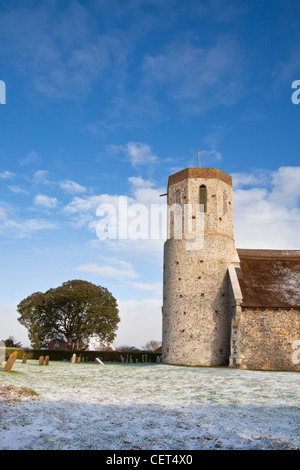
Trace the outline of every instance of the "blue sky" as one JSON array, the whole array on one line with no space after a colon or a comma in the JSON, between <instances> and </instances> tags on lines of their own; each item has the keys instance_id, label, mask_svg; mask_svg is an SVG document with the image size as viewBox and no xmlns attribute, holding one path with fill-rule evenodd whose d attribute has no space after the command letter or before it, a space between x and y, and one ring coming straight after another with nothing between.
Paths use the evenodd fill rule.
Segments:
<instances>
[{"instance_id":1,"label":"blue sky","mask_svg":"<svg viewBox=\"0 0 300 470\"><path fill-rule=\"evenodd\" d=\"M197 164L197 152L199 148L201 167L217 167L233 176L236 245L241 248L299 249L300 205L300 107L292 102L292 82L300 79L300 3L291 0L209 1L144 0L76 1L6 1L0 0L0 79L6 84L6 104L0 104L0 224L1 249L0 340L11 336L28 345L26 330L17 322L16 304L35 291L44 291L71 279L84 279L107 287L118 300L121 318L116 344L142 346L149 340L161 338L162 270L164 231L159 239L101 240L97 235L97 208L104 203L115 205L121 196L128 197L128 204L162 204L169 174Z\"/></svg>"}]
</instances>

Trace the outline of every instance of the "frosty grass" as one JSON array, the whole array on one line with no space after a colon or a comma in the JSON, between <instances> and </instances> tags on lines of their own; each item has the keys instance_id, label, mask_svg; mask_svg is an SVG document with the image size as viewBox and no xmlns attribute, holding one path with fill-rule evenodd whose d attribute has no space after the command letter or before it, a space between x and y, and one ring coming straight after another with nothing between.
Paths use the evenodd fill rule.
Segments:
<instances>
[{"instance_id":1,"label":"frosty grass","mask_svg":"<svg viewBox=\"0 0 300 470\"><path fill-rule=\"evenodd\" d=\"M50 362L49 366L38 366L38 361L31 360L24 364L17 360L11 372L0 371L0 388L24 388L32 390L38 394L22 393L14 400L8 400L4 393L0 402L0 449L34 449L65 450L70 449L143 450L248 449L300 449L299 373L233 370L225 368L194 368L152 364L129 364L107 363L103 366L97 363L72 364L68 362Z\"/></svg>"}]
</instances>

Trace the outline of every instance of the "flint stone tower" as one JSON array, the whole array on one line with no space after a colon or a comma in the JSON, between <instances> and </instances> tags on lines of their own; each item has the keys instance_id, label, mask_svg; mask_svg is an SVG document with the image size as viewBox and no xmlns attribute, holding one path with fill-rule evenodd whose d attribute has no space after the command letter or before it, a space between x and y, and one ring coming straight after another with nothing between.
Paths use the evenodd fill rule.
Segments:
<instances>
[{"instance_id":1,"label":"flint stone tower","mask_svg":"<svg viewBox=\"0 0 300 470\"><path fill-rule=\"evenodd\" d=\"M232 188L232 177L216 168L188 168L168 177L168 206L169 210L168 227L168 238L164 246L164 263L163 314L163 342L162 361L167 364L213 366L228 365L230 351L231 313L228 268L236 254L233 229Z\"/></svg>"}]
</instances>

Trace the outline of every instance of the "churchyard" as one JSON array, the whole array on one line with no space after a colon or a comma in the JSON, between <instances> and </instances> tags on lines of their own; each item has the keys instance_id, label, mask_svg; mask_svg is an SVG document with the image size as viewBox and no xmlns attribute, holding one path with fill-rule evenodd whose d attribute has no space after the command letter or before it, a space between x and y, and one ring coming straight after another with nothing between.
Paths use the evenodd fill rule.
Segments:
<instances>
[{"instance_id":1,"label":"churchyard","mask_svg":"<svg viewBox=\"0 0 300 470\"><path fill-rule=\"evenodd\" d=\"M66 361L48 361L16 359L10 371L4 371L4 363L0 368L0 449L27 450L85 450L145 450L260 449L300 449L299 420L299 372L281 372L233 370L227 368L183 367L151 363L113 363Z\"/></svg>"}]
</instances>

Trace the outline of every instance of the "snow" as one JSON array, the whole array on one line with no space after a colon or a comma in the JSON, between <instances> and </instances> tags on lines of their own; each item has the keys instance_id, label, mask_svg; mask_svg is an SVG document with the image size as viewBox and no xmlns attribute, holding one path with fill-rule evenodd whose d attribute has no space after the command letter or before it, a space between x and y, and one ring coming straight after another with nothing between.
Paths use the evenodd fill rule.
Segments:
<instances>
[{"instance_id":1,"label":"snow","mask_svg":"<svg viewBox=\"0 0 300 470\"><path fill-rule=\"evenodd\" d=\"M16 387L34 390L38 395L23 394L16 400L8 400L5 393L0 401L0 450L80 450L84 449L103 450L142 450L253 449L296 449L300 447L299 372L246 371L223 368L194 368L153 364L130 364L106 363L103 367L97 363L72 364L68 362L50 362L49 366L38 366L38 361L31 360L24 364L17 360L11 373L0 371L0 385L9 390Z\"/></svg>"}]
</instances>

